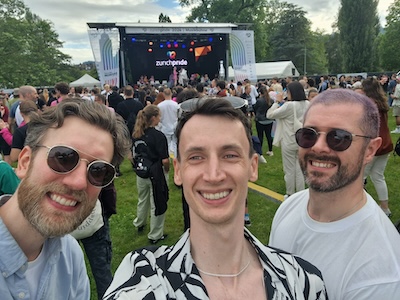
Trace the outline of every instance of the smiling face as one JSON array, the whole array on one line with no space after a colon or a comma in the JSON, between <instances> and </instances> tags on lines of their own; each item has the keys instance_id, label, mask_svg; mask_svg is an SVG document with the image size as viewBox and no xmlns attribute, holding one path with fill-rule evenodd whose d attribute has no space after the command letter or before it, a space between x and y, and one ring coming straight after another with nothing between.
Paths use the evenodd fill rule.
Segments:
<instances>
[{"instance_id":1,"label":"smiling face","mask_svg":"<svg viewBox=\"0 0 400 300\"><path fill-rule=\"evenodd\" d=\"M47 164L47 150L44 146L39 148L33 153L30 147L26 147L21 151L16 174L23 179L17 191L19 206L25 217L36 230L44 237L61 236L73 231L91 212L101 189L90 184L87 179L87 164L86 160L81 160L75 170L67 174L57 174L51 170ZM91 161L98 159L110 162L113 154L113 142L111 134L76 117L67 117L62 127L57 129L49 129L41 144L50 147L57 145L68 145L78 150L81 158Z\"/></svg>"},{"instance_id":2,"label":"smiling face","mask_svg":"<svg viewBox=\"0 0 400 300\"><path fill-rule=\"evenodd\" d=\"M213 224L229 223L235 220L243 224L243 217L248 188L248 181L257 181L258 173L258 159L257 154L250 155L250 147L243 124L238 120L232 120L224 117L195 115L185 124L180 135L179 150L179 161L174 159L175 174L174 179L176 184L183 186L184 194L190 208L192 226L202 222Z\"/></svg>"},{"instance_id":3,"label":"smiling face","mask_svg":"<svg viewBox=\"0 0 400 300\"><path fill-rule=\"evenodd\" d=\"M361 137L354 137L350 147L344 151L335 151L329 148L326 142L326 134L320 134L316 143L313 147L307 149L299 147L299 159L302 170L305 174L307 183L311 189L320 192L331 192L345 187L357 181L360 185L363 166L371 160L376 149L371 146L371 142ZM304 127L309 127L314 129L318 132L328 132L332 129L343 129L353 133L363 135L359 125L360 121L360 117L364 112L361 105L351 104L350 105L342 104L326 106L319 104L310 108L306 116ZM347 117L350 112L353 117Z\"/></svg>"}]
</instances>

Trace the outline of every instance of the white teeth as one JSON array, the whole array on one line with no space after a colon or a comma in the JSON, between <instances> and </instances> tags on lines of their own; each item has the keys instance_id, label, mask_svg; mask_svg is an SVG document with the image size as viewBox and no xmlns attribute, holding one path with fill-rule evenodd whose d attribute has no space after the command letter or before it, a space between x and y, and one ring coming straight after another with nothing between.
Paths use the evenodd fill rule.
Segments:
<instances>
[{"instance_id":1,"label":"white teeth","mask_svg":"<svg viewBox=\"0 0 400 300\"><path fill-rule=\"evenodd\" d=\"M217 200L225 197L230 193L227 191L223 191L225 192L216 193L210 194L212 193L203 193L202 196L207 199L210 200Z\"/></svg>"},{"instance_id":2,"label":"white teeth","mask_svg":"<svg viewBox=\"0 0 400 300\"><path fill-rule=\"evenodd\" d=\"M74 201L66 199L58 195L51 194L50 197L52 200L62 205L67 206L75 206L77 202L78 201Z\"/></svg>"},{"instance_id":3,"label":"white teeth","mask_svg":"<svg viewBox=\"0 0 400 300\"><path fill-rule=\"evenodd\" d=\"M328 163L324 163L312 161L311 164L316 167L325 168L331 168L335 165Z\"/></svg>"}]
</instances>

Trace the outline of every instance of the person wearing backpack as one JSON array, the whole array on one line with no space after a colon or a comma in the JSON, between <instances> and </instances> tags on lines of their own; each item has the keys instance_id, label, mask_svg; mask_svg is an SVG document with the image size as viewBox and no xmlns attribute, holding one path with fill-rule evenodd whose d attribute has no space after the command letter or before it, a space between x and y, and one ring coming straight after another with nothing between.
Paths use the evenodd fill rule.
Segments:
<instances>
[{"instance_id":1,"label":"person wearing backpack","mask_svg":"<svg viewBox=\"0 0 400 300\"><path fill-rule=\"evenodd\" d=\"M138 112L132 136L133 138L133 166L138 178L136 177L138 194L137 215L133 222L139 233L143 231L146 224L149 208L151 212L150 223L150 230L148 234L148 239L151 244L155 244L159 241L164 240L167 236L164 232L165 213L167 208L168 192L168 187L165 179L164 172L168 173L170 164L167 140L163 133L154 128L160 122L161 116L160 109L154 105L148 105L142 110Z\"/></svg>"}]
</instances>

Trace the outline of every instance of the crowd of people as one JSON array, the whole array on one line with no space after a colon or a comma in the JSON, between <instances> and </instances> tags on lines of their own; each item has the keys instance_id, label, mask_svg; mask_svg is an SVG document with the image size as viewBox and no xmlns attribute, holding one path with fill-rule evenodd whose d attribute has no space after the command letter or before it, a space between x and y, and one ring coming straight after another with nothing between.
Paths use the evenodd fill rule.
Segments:
<instances>
[{"instance_id":1,"label":"crowd of people","mask_svg":"<svg viewBox=\"0 0 400 300\"><path fill-rule=\"evenodd\" d=\"M385 74L378 78L342 77L337 79L323 76L316 82L311 78L274 78L257 82L213 79L190 85L191 81L164 86L145 78L138 84L120 87L105 85L101 88L70 87L67 82L59 82L50 90L24 86L14 89L14 95L0 94L0 149L3 159L0 164L0 237L3 243L0 259L0 294L2 299L89 299L89 283L81 249L76 240L82 244L90 263L99 299L240 299L251 297L257 299L397 299L400 294L400 257L395 254L400 245L400 237L390 219L389 196L384 173L393 145L390 134L400 132L400 79L395 74L389 79ZM118 167L124 159L129 159L136 174L138 201L133 225L139 233L146 231L150 246L135 250L126 256L113 276L111 270L112 247L108 220L116 211L116 192L113 179L122 175ZM249 231L248 182L258 180L258 165L274 157L274 147L280 147L286 192L273 220L268 247L264 245ZM170 184L181 187L185 232L173 246L160 246L168 235L163 231ZM379 204L364 189L369 177L376 190ZM388 125L389 111L392 105L397 126L391 133ZM17 161L15 172L10 165Z\"/></svg>"}]
</instances>

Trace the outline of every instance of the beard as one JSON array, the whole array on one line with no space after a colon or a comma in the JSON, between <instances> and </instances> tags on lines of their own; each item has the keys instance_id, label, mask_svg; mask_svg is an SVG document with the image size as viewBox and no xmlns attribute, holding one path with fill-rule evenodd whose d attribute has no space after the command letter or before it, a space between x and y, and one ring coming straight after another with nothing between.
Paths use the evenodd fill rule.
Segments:
<instances>
[{"instance_id":1,"label":"beard","mask_svg":"<svg viewBox=\"0 0 400 300\"><path fill-rule=\"evenodd\" d=\"M96 201L91 201L88 197L86 192L72 190L59 183L52 182L44 185L31 182L31 170L29 170L27 176L22 180L18 189L18 201L19 207L24 216L33 227L45 238L54 237L59 237L69 233L76 229L86 218L94 208ZM78 200L77 206L80 206L74 211L64 211L57 209L45 204L47 193L56 192L60 194L67 194Z\"/></svg>"},{"instance_id":2,"label":"beard","mask_svg":"<svg viewBox=\"0 0 400 300\"><path fill-rule=\"evenodd\" d=\"M306 183L313 191L325 193L335 191L347 186L352 183L359 178L362 170L364 152L359 154L356 162L354 162L350 165L342 165L340 160L336 157L324 155L325 156L320 156L313 154L306 154L303 159L299 160L301 168L306 179ZM324 173L316 171L311 171L311 172L307 170L307 162L311 160L317 160L323 162L336 163L338 170L335 174L328 178L322 179L325 175Z\"/></svg>"}]
</instances>

